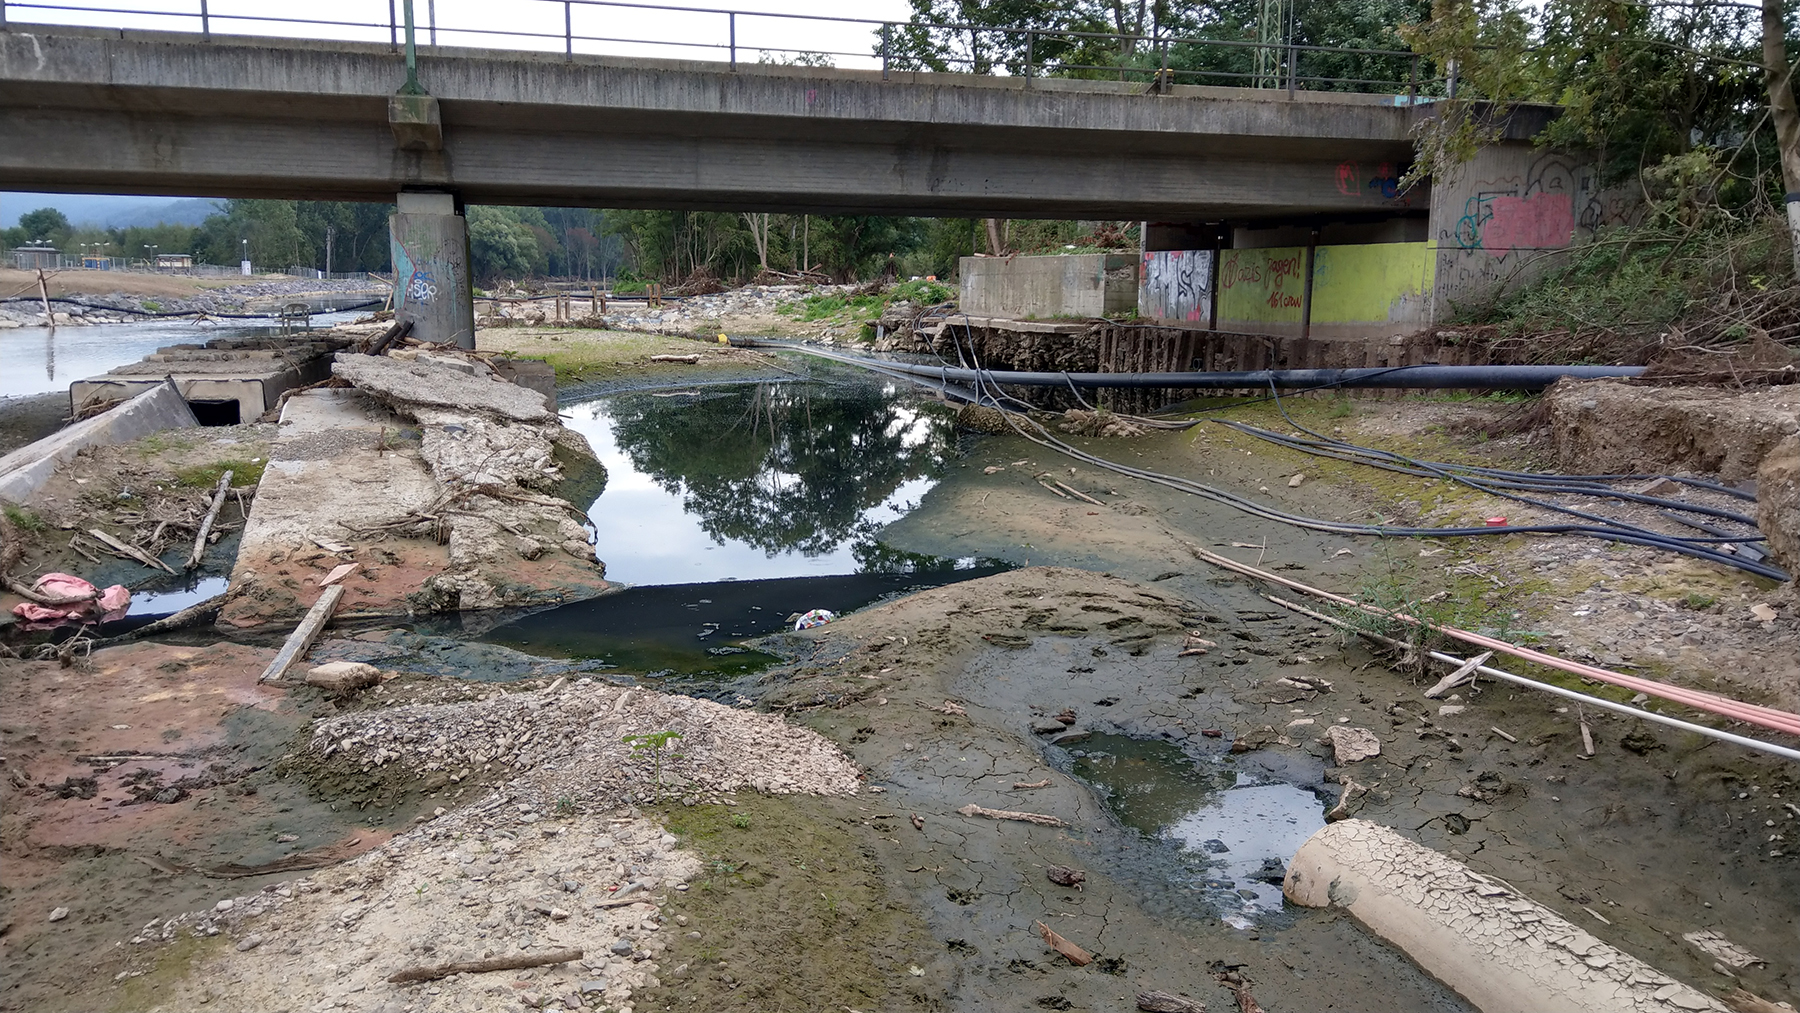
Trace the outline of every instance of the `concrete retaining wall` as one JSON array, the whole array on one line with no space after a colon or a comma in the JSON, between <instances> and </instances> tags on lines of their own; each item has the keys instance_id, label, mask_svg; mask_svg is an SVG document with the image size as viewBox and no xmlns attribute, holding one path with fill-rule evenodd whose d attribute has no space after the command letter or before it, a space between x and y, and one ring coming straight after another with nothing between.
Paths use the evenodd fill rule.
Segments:
<instances>
[{"instance_id":1,"label":"concrete retaining wall","mask_svg":"<svg viewBox=\"0 0 1800 1013\"><path fill-rule=\"evenodd\" d=\"M1576 155L1539 149L1528 141L1509 141L1481 148L1471 161L1440 174L1431 193L1432 238L1436 249L1434 300L1435 319L1449 319L1457 307L1479 304L1510 287L1527 282L1558 261L1557 252L1592 237L1597 230L1634 221L1640 206L1634 194L1619 190L1602 190L1592 161Z\"/></svg>"},{"instance_id":2,"label":"concrete retaining wall","mask_svg":"<svg viewBox=\"0 0 1800 1013\"><path fill-rule=\"evenodd\" d=\"M1138 293L1138 265L1136 256L1120 254L1084 254L1067 256L965 257L958 262L961 281L960 308L969 315L1027 319L1088 318L1130 312L1136 306Z\"/></svg>"},{"instance_id":3,"label":"concrete retaining wall","mask_svg":"<svg viewBox=\"0 0 1800 1013\"><path fill-rule=\"evenodd\" d=\"M127 442L165 429L198 427L198 423L182 394L169 383L163 382L104 413L77 423L0 458L0 500L23 504L48 480L60 462L70 459L84 447Z\"/></svg>"}]
</instances>

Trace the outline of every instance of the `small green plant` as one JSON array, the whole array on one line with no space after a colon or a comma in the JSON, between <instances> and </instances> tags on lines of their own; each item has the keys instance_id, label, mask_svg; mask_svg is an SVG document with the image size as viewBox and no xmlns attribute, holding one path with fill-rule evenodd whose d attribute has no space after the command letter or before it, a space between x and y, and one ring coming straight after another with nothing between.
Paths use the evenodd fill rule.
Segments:
<instances>
[{"instance_id":1,"label":"small green plant","mask_svg":"<svg viewBox=\"0 0 1800 1013\"><path fill-rule=\"evenodd\" d=\"M949 286L939 282L923 279L919 279L895 285L887 294L889 301L907 301L919 306L933 305L947 301L956 296L956 291Z\"/></svg>"},{"instance_id":2,"label":"small green plant","mask_svg":"<svg viewBox=\"0 0 1800 1013\"><path fill-rule=\"evenodd\" d=\"M732 816L730 821L733 826L739 829L748 829L751 825L751 820L747 814L737 813Z\"/></svg>"},{"instance_id":3,"label":"small green plant","mask_svg":"<svg viewBox=\"0 0 1800 1013\"><path fill-rule=\"evenodd\" d=\"M653 764L654 782L654 793L659 799L662 789L664 759L681 759L680 754L673 752L673 743L682 737L681 733L671 730L664 730L656 732L627 736L621 741L631 746L633 752L641 756L647 756Z\"/></svg>"},{"instance_id":4,"label":"small green plant","mask_svg":"<svg viewBox=\"0 0 1800 1013\"><path fill-rule=\"evenodd\" d=\"M254 462L239 460L227 460L180 469L176 473L176 484L180 486L211 489L226 470L233 472L232 485L238 487L257 484L266 466L266 459Z\"/></svg>"},{"instance_id":5,"label":"small green plant","mask_svg":"<svg viewBox=\"0 0 1800 1013\"><path fill-rule=\"evenodd\" d=\"M47 525L36 513L28 509L8 504L2 508L6 521L21 531L39 533L47 529Z\"/></svg>"},{"instance_id":6,"label":"small green plant","mask_svg":"<svg viewBox=\"0 0 1800 1013\"><path fill-rule=\"evenodd\" d=\"M162 311L162 306L158 301L150 300L145 300L142 304L144 309L154 313Z\"/></svg>"},{"instance_id":7,"label":"small green plant","mask_svg":"<svg viewBox=\"0 0 1800 1013\"><path fill-rule=\"evenodd\" d=\"M1340 396L1332 398L1327 414L1330 419L1343 419L1351 416L1353 412L1353 404L1352 399L1346 396Z\"/></svg>"},{"instance_id":8,"label":"small green plant","mask_svg":"<svg viewBox=\"0 0 1800 1013\"><path fill-rule=\"evenodd\" d=\"M1697 592L1690 592L1679 601L1683 607L1697 611L1708 609L1717 603L1717 597L1702 594Z\"/></svg>"},{"instance_id":9,"label":"small green plant","mask_svg":"<svg viewBox=\"0 0 1800 1013\"><path fill-rule=\"evenodd\" d=\"M573 797L569 795L563 795L558 798L555 805L555 812L560 816L573 816L577 812L576 803Z\"/></svg>"}]
</instances>

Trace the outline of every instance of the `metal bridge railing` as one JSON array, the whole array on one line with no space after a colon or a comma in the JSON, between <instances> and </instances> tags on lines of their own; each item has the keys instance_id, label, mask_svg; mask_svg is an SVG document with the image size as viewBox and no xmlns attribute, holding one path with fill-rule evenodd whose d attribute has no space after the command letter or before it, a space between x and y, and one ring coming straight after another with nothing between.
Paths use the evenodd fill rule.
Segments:
<instances>
[{"instance_id":1,"label":"metal bridge railing","mask_svg":"<svg viewBox=\"0 0 1800 1013\"><path fill-rule=\"evenodd\" d=\"M1156 92L1178 83L1391 94L1409 101L1446 93L1448 84L1424 58L1409 51L1260 41L1088 32L774 13L603 0L518 0L502 5L466 0L316 0L311 17L271 15L264 0L156 0L135 6L104 1L0 0L0 31L23 23L183 31L303 39L383 42L399 50L406 33L405 7L413 7L415 33L420 47L461 47L588 55L667 56L721 62L735 70L742 61L878 69L884 72L925 70L1011 76L1081 78L1137 82ZM794 46L796 31L805 29L814 45Z\"/></svg>"}]
</instances>

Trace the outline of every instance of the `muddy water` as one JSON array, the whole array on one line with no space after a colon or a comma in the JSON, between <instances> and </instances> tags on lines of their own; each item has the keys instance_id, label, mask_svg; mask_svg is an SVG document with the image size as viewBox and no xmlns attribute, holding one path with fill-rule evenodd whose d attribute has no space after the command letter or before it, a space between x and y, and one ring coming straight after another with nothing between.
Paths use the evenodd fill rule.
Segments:
<instances>
[{"instance_id":1,"label":"muddy water","mask_svg":"<svg viewBox=\"0 0 1800 1013\"><path fill-rule=\"evenodd\" d=\"M906 573L880 573L636 587L611 595L530 615L478 635L481 641L549 657L604 660L626 672L648 676L703 675L728 678L759 670L777 659L770 654L740 645L740 641L790 628L792 615L820 609L843 613L925 588L991 575L1002 568L945 566Z\"/></svg>"},{"instance_id":2,"label":"muddy water","mask_svg":"<svg viewBox=\"0 0 1800 1013\"><path fill-rule=\"evenodd\" d=\"M1170 742L1096 733L1069 747L1068 771L1094 787L1121 824L1170 847L1172 861L1189 872L1177 886L1205 891L1227 925L1248 930L1257 916L1282 911L1283 901L1280 885L1287 861L1305 840L1324 825L1324 804L1316 792L1251 769L1240 769L1231 756L1194 759Z\"/></svg>"}]
</instances>

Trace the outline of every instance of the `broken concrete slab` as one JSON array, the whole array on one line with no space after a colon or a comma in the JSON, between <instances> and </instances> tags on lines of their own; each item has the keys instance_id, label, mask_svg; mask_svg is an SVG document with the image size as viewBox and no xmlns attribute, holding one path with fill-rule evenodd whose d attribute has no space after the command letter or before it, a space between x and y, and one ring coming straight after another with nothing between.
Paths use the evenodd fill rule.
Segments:
<instances>
[{"instance_id":1,"label":"broken concrete slab","mask_svg":"<svg viewBox=\"0 0 1800 1013\"><path fill-rule=\"evenodd\" d=\"M538 394L504 382L479 358L435 351L400 359L342 354L334 368L356 388L308 391L292 398L283 413L283 427L241 547L225 622L248 624L292 616L343 563L359 562L364 569L346 579L345 614L388 615L551 604L591 597L611 589L588 538L583 509L604 483L604 471L581 436L565 429ZM560 494L569 486L591 493L578 507Z\"/></svg>"},{"instance_id":2,"label":"broken concrete slab","mask_svg":"<svg viewBox=\"0 0 1800 1013\"><path fill-rule=\"evenodd\" d=\"M317 598L323 578L343 561L365 562L365 568L349 580L341 615L407 614L407 598L428 577L448 568L448 551L434 540L383 538L388 526L431 508L440 492L419 452L418 434L367 395L347 388L307 391L289 399L282 412L280 435L258 487L256 500L244 531L231 581L232 597L222 612L221 622L244 627L299 616ZM344 552L328 551L322 544L351 546Z\"/></svg>"},{"instance_id":3,"label":"broken concrete slab","mask_svg":"<svg viewBox=\"0 0 1800 1013\"><path fill-rule=\"evenodd\" d=\"M49 478L59 463L73 457L84 448L97 445L123 443L157 432L175 428L194 428L200 425L179 390L166 381L160 381L113 408L91 418L83 420L0 458L0 499L23 505Z\"/></svg>"},{"instance_id":4,"label":"broken concrete slab","mask_svg":"<svg viewBox=\"0 0 1800 1013\"><path fill-rule=\"evenodd\" d=\"M175 345L162 348L140 360L70 384L70 397L75 410L134 395L170 378L196 411L210 413L206 424L233 424L252 421L275 407L285 391L319 382L329 376L329 354L348 345L347 337L321 335L302 339L216 339L201 345Z\"/></svg>"},{"instance_id":5,"label":"broken concrete slab","mask_svg":"<svg viewBox=\"0 0 1800 1013\"><path fill-rule=\"evenodd\" d=\"M541 394L505 381L479 360L463 360L479 366L480 371L473 375L462 368L428 361L422 355L409 362L383 356L340 353L332 367L332 373L386 403L445 408L462 412L476 412L521 422L553 422L556 414L545 406Z\"/></svg>"}]
</instances>

